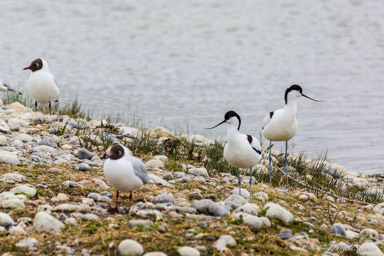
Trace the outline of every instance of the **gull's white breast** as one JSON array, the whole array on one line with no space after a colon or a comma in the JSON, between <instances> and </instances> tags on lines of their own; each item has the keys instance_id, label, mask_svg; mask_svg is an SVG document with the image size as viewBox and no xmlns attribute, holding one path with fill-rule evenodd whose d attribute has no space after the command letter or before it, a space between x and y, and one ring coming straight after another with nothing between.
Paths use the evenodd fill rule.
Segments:
<instances>
[{"instance_id":1,"label":"gull's white breast","mask_svg":"<svg viewBox=\"0 0 384 256\"><path fill-rule=\"evenodd\" d=\"M112 186L118 190L127 193L139 189L143 184L141 179L135 175L132 163L123 158L117 160L107 159L104 164L104 174L107 180Z\"/></svg>"},{"instance_id":2,"label":"gull's white breast","mask_svg":"<svg viewBox=\"0 0 384 256\"><path fill-rule=\"evenodd\" d=\"M28 89L29 93L37 102L42 103L48 103L48 102L56 100L59 94L59 90L56 85L54 78L54 76L48 71L37 71L31 73L29 78L28 85Z\"/></svg>"}]
</instances>

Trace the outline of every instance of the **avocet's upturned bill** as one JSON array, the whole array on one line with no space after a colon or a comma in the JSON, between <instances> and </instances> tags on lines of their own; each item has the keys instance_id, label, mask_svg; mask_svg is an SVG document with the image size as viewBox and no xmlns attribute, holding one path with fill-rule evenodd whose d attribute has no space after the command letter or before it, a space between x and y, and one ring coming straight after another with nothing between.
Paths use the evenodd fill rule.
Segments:
<instances>
[{"instance_id":1,"label":"avocet's upturned bill","mask_svg":"<svg viewBox=\"0 0 384 256\"><path fill-rule=\"evenodd\" d=\"M285 158L286 180L286 187L288 188L287 158L287 153L288 141L296 135L298 128L296 117L297 109L297 104L296 99L302 96L317 102L322 102L311 98L303 94L302 88L298 85L293 85L286 89L284 99L285 97L285 104L284 108L274 111L270 112L265 116L264 121L263 133L264 137L270 141L269 160L269 169L270 184L271 182L271 174L272 170L271 161L271 146L273 141L286 141L285 150Z\"/></svg>"},{"instance_id":2,"label":"avocet's upturned bill","mask_svg":"<svg viewBox=\"0 0 384 256\"><path fill-rule=\"evenodd\" d=\"M104 174L108 182L117 190L116 195L116 204L115 208L109 208L108 212L112 214L118 213L118 205L119 191L129 193L130 192L128 214L131 206L132 192L142 187L143 184L150 182L150 178L147 174L146 167L143 162L139 159L130 155L128 150L124 146L120 144L115 144L107 150L103 157L107 159L104 164L103 171L104 169Z\"/></svg>"},{"instance_id":3,"label":"avocet's upturned bill","mask_svg":"<svg viewBox=\"0 0 384 256\"><path fill-rule=\"evenodd\" d=\"M240 175L239 168L244 169L250 169L250 182L249 180L251 199L252 197L252 192L251 188L252 184L253 167L257 165L261 158L261 147L259 141L253 136L240 133L239 131L241 124L241 119L239 115L234 111L229 111L224 115L224 120L215 126L207 129L212 129L224 123L228 123L227 130L227 142L225 146L223 155L227 162L237 169L239 192L241 196L241 180Z\"/></svg>"},{"instance_id":4,"label":"avocet's upturned bill","mask_svg":"<svg viewBox=\"0 0 384 256\"><path fill-rule=\"evenodd\" d=\"M45 104L48 103L49 105L49 111L51 115L51 102L57 100L59 94L59 90L55 79L53 75L49 70L47 62L44 59L40 58L33 61L28 67L24 68L24 70L31 70L32 72L30 75L28 83L28 89L29 93L35 100L35 111L37 111L37 103Z\"/></svg>"},{"instance_id":5,"label":"avocet's upturned bill","mask_svg":"<svg viewBox=\"0 0 384 256\"><path fill-rule=\"evenodd\" d=\"M22 95L22 93L17 91L13 89L8 85L4 83L0 82L0 91L5 92L9 92L14 93L20 95Z\"/></svg>"}]
</instances>

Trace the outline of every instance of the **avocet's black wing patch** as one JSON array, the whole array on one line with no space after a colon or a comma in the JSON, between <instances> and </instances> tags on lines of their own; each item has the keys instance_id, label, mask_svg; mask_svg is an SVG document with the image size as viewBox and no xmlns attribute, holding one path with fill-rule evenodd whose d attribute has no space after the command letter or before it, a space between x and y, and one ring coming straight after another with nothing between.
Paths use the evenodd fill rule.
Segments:
<instances>
[{"instance_id":1,"label":"avocet's black wing patch","mask_svg":"<svg viewBox=\"0 0 384 256\"><path fill-rule=\"evenodd\" d=\"M261 151L256 149L256 148L252 146L253 137L251 135L247 135L247 137L248 141L252 148L254 150L259 154L261 154Z\"/></svg>"},{"instance_id":2,"label":"avocet's black wing patch","mask_svg":"<svg viewBox=\"0 0 384 256\"><path fill-rule=\"evenodd\" d=\"M274 114L274 111L271 111L269 114L271 120Z\"/></svg>"}]
</instances>

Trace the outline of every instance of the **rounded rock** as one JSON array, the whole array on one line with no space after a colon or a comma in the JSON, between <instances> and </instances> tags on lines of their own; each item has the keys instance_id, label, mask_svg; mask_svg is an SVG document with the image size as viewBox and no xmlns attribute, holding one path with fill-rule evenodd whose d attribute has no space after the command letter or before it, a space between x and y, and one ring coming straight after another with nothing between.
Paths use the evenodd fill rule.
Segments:
<instances>
[{"instance_id":1,"label":"rounded rock","mask_svg":"<svg viewBox=\"0 0 384 256\"><path fill-rule=\"evenodd\" d=\"M246 199L249 199L250 198L250 194L248 190L241 188L241 195L239 193L239 188L235 188L230 192L234 195L239 195L243 197Z\"/></svg>"},{"instance_id":2,"label":"rounded rock","mask_svg":"<svg viewBox=\"0 0 384 256\"><path fill-rule=\"evenodd\" d=\"M225 240L226 244L226 246L233 247L235 247L237 244L236 240L231 236L229 235L223 235L219 237L221 238L219 239L221 239Z\"/></svg>"},{"instance_id":3,"label":"rounded rock","mask_svg":"<svg viewBox=\"0 0 384 256\"><path fill-rule=\"evenodd\" d=\"M166 256L168 255L162 252L150 252L143 255L146 256Z\"/></svg>"},{"instance_id":4,"label":"rounded rock","mask_svg":"<svg viewBox=\"0 0 384 256\"><path fill-rule=\"evenodd\" d=\"M128 225L130 228L139 227L151 227L153 226L153 222L150 220L130 220L128 224Z\"/></svg>"},{"instance_id":5,"label":"rounded rock","mask_svg":"<svg viewBox=\"0 0 384 256\"><path fill-rule=\"evenodd\" d=\"M173 204L174 202L174 198L172 194L170 193L162 192L164 193L162 193L154 198L153 201L154 204L159 203L171 203Z\"/></svg>"},{"instance_id":6,"label":"rounded rock","mask_svg":"<svg viewBox=\"0 0 384 256\"><path fill-rule=\"evenodd\" d=\"M367 239L375 241L378 240L379 235L377 231L373 229L369 228L361 230L360 235L360 239L365 240Z\"/></svg>"},{"instance_id":7,"label":"rounded rock","mask_svg":"<svg viewBox=\"0 0 384 256\"><path fill-rule=\"evenodd\" d=\"M192 168L188 170L188 173L195 176L202 176L207 177L209 176L208 173L207 169L203 167L199 168Z\"/></svg>"},{"instance_id":8,"label":"rounded rock","mask_svg":"<svg viewBox=\"0 0 384 256\"><path fill-rule=\"evenodd\" d=\"M200 252L196 249L188 246L184 246L184 247L177 248L179 249L177 250L180 256L200 256Z\"/></svg>"},{"instance_id":9,"label":"rounded rock","mask_svg":"<svg viewBox=\"0 0 384 256\"><path fill-rule=\"evenodd\" d=\"M43 232L50 234L56 234L61 233L63 228L64 228L64 224L49 214L45 212L38 212L35 217L33 227L34 225L35 230L40 233Z\"/></svg>"},{"instance_id":10,"label":"rounded rock","mask_svg":"<svg viewBox=\"0 0 384 256\"><path fill-rule=\"evenodd\" d=\"M141 244L135 241L130 239L126 239L121 242L118 247L118 251L119 255L124 256L140 256L144 254L144 250Z\"/></svg>"},{"instance_id":11,"label":"rounded rock","mask_svg":"<svg viewBox=\"0 0 384 256\"><path fill-rule=\"evenodd\" d=\"M288 211L282 207L278 204L274 203L267 203L263 208L265 211L266 209L266 216L272 218L278 219L286 223L290 223L293 221L293 217L292 213Z\"/></svg>"},{"instance_id":12,"label":"rounded rock","mask_svg":"<svg viewBox=\"0 0 384 256\"><path fill-rule=\"evenodd\" d=\"M35 196L37 192L38 191L34 188L28 185L19 185L14 188L10 190L11 192L16 193L23 193L28 195L32 197L36 197Z\"/></svg>"},{"instance_id":13,"label":"rounded rock","mask_svg":"<svg viewBox=\"0 0 384 256\"><path fill-rule=\"evenodd\" d=\"M1 226L8 230L10 228L13 226L14 226L14 222L10 215L6 213L0 212L0 226Z\"/></svg>"},{"instance_id":14,"label":"rounded rock","mask_svg":"<svg viewBox=\"0 0 384 256\"><path fill-rule=\"evenodd\" d=\"M91 160L94 155L94 154L85 149L79 149L77 152L76 156L80 159L86 159Z\"/></svg>"},{"instance_id":15,"label":"rounded rock","mask_svg":"<svg viewBox=\"0 0 384 256\"><path fill-rule=\"evenodd\" d=\"M384 255L377 245L375 243L371 242L367 242L363 244L358 248L357 253L358 256L382 256Z\"/></svg>"},{"instance_id":16,"label":"rounded rock","mask_svg":"<svg viewBox=\"0 0 384 256\"><path fill-rule=\"evenodd\" d=\"M1 203L1 207L5 208L6 209L21 209L25 208L24 202L18 199L9 199L7 200L6 200Z\"/></svg>"},{"instance_id":17,"label":"rounded rock","mask_svg":"<svg viewBox=\"0 0 384 256\"><path fill-rule=\"evenodd\" d=\"M253 232L259 232L263 225L263 220L261 218L254 216L250 215L246 215L243 219L243 223L249 227Z\"/></svg>"},{"instance_id":18,"label":"rounded rock","mask_svg":"<svg viewBox=\"0 0 384 256\"><path fill-rule=\"evenodd\" d=\"M20 160L18 159L17 155L11 152L6 151L2 150L0 150L0 162L5 163L16 165L18 165L20 164Z\"/></svg>"},{"instance_id":19,"label":"rounded rock","mask_svg":"<svg viewBox=\"0 0 384 256\"><path fill-rule=\"evenodd\" d=\"M249 203L247 203L243 205L235 210L234 213L239 212L241 212L256 216L257 216L260 209L257 204Z\"/></svg>"},{"instance_id":20,"label":"rounded rock","mask_svg":"<svg viewBox=\"0 0 384 256\"><path fill-rule=\"evenodd\" d=\"M330 232L335 234L339 234L345 236L346 234L345 229L341 226L337 224L335 224L330 228Z\"/></svg>"},{"instance_id":21,"label":"rounded rock","mask_svg":"<svg viewBox=\"0 0 384 256\"><path fill-rule=\"evenodd\" d=\"M147 168L159 168L163 169L164 168L164 164L161 160L155 159L151 159L153 160L150 160L147 162L145 164Z\"/></svg>"},{"instance_id":22,"label":"rounded rock","mask_svg":"<svg viewBox=\"0 0 384 256\"><path fill-rule=\"evenodd\" d=\"M224 205L222 205L218 203L214 203L210 205L208 210L210 211L208 212L214 216L222 217L227 216L230 214L229 207Z\"/></svg>"}]
</instances>

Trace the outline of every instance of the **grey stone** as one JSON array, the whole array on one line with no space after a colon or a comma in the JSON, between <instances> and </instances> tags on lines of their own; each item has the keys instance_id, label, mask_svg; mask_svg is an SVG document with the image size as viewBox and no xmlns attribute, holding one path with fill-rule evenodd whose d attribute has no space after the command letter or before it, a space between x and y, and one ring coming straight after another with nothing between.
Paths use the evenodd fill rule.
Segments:
<instances>
[{"instance_id":1,"label":"grey stone","mask_svg":"<svg viewBox=\"0 0 384 256\"><path fill-rule=\"evenodd\" d=\"M38 241L35 238L31 237L27 237L17 243L16 242L16 247L27 248L31 251L36 251L37 249L35 245L36 245Z\"/></svg>"},{"instance_id":2,"label":"grey stone","mask_svg":"<svg viewBox=\"0 0 384 256\"><path fill-rule=\"evenodd\" d=\"M199 168L192 168L188 170L188 173L195 176L203 176L207 177L209 176L208 173L207 169L203 167Z\"/></svg>"},{"instance_id":3,"label":"grey stone","mask_svg":"<svg viewBox=\"0 0 384 256\"><path fill-rule=\"evenodd\" d=\"M50 146L51 142L48 138L44 138L39 142L39 146L40 145Z\"/></svg>"},{"instance_id":4,"label":"grey stone","mask_svg":"<svg viewBox=\"0 0 384 256\"><path fill-rule=\"evenodd\" d=\"M243 197L239 195L231 195L225 200L225 204L229 206L233 209L235 209L249 202L248 201L248 200Z\"/></svg>"},{"instance_id":5,"label":"grey stone","mask_svg":"<svg viewBox=\"0 0 384 256\"><path fill-rule=\"evenodd\" d=\"M175 179L174 178L173 174L169 172L168 174L167 172L167 174L163 176L163 179L167 181L171 180Z\"/></svg>"},{"instance_id":6,"label":"grey stone","mask_svg":"<svg viewBox=\"0 0 384 256\"><path fill-rule=\"evenodd\" d=\"M104 181L100 179L94 178L93 181L101 188L106 190L110 188Z\"/></svg>"},{"instance_id":7,"label":"grey stone","mask_svg":"<svg viewBox=\"0 0 384 256\"><path fill-rule=\"evenodd\" d=\"M221 234L220 239L222 239L226 242L226 246L233 247L235 247L237 244L236 240L231 236L229 235L222 235Z\"/></svg>"},{"instance_id":8,"label":"grey stone","mask_svg":"<svg viewBox=\"0 0 384 256\"><path fill-rule=\"evenodd\" d=\"M27 182L28 180L25 176L15 173L7 173L3 175L0 178L0 180L5 181L23 182Z\"/></svg>"},{"instance_id":9,"label":"grey stone","mask_svg":"<svg viewBox=\"0 0 384 256\"><path fill-rule=\"evenodd\" d=\"M183 246L185 247L178 248L178 250L177 250L180 256L200 256L200 252L194 248L187 246Z\"/></svg>"},{"instance_id":10,"label":"grey stone","mask_svg":"<svg viewBox=\"0 0 384 256\"><path fill-rule=\"evenodd\" d=\"M63 182L62 185L68 188L78 188L82 186L78 183L73 181L66 180L68 181Z\"/></svg>"},{"instance_id":11,"label":"grey stone","mask_svg":"<svg viewBox=\"0 0 384 256\"><path fill-rule=\"evenodd\" d=\"M128 224L128 225L130 228L139 227L151 227L153 226L153 222L150 220L130 220Z\"/></svg>"},{"instance_id":12,"label":"grey stone","mask_svg":"<svg viewBox=\"0 0 384 256\"><path fill-rule=\"evenodd\" d=\"M330 232L335 234L339 234L345 236L346 232L345 234L345 230L342 226L335 224L330 228Z\"/></svg>"},{"instance_id":13,"label":"grey stone","mask_svg":"<svg viewBox=\"0 0 384 256\"><path fill-rule=\"evenodd\" d=\"M13 226L14 226L14 222L10 215L6 213L0 212L0 226L1 226L8 230Z\"/></svg>"},{"instance_id":14,"label":"grey stone","mask_svg":"<svg viewBox=\"0 0 384 256\"><path fill-rule=\"evenodd\" d=\"M171 203L173 204L174 202L174 198L172 194L170 193L162 192L164 193L162 193L154 198L153 201L154 204L159 203Z\"/></svg>"},{"instance_id":15,"label":"grey stone","mask_svg":"<svg viewBox=\"0 0 384 256\"><path fill-rule=\"evenodd\" d=\"M2 163L6 163L15 165L19 165L20 163L20 161L16 154L15 154L11 152L0 150L0 162Z\"/></svg>"},{"instance_id":16,"label":"grey stone","mask_svg":"<svg viewBox=\"0 0 384 256\"><path fill-rule=\"evenodd\" d=\"M214 204L214 202L212 200L208 199L203 199L201 200L197 200L193 201L193 206L199 213L208 214L209 214L209 209L210 205Z\"/></svg>"},{"instance_id":17,"label":"grey stone","mask_svg":"<svg viewBox=\"0 0 384 256\"><path fill-rule=\"evenodd\" d=\"M183 177L179 179L176 180L176 182L183 183L187 183L191 182L191 178L186 176L184 177Z\"/></svg>"},{"instance_id":18,"label":"grey stone","mask_svg":"<svg viewBox=\"0 0 384 256\"><path fill-rule=\"evenodd\" d=\"M85 163L81 163L81 164L76 165L76 168L80 171L87 171L89 169L89 165Z\"/></svg>"},{"instance_id":19,"label":"grey stone","mask_svg":"<svg viewBox=\"0 0 384 256\"><path fill-rule=\"evenodd\" d=\"M179 178L185 177L187 175L183 172L174 172L174 177Z\"/></svg>"},{"instance_id":20,"label":"grey stone","mask_svg":"<svg viewBox=\"0 0 384 256\"><path fill-rule=\"evenodd\" d=\"M257 216L260 209L257 204L250 203L246 203L235 210L234 213L239 212L241 212L256 216Z\"/></svg>"},{"instance_id":21,"label":"grey stone","mask_svg":"<svg viewBox=\"0 0 384 256\"><path fill-rule=\"evenodd\" d=\"M5 200L1 203L1 207L7 209L21 209L25 208L24 202L22 200L16 199L7 199L9 200Z\"/></svg>"},{"instance_id":22,"label":"grey stone","mask_svg":"<svg viewBox=\"0 0 384 256\"><path fill-rule=\"evenodd\" d=\"M198 176L193 179L195 180L193 181L198 182L202 184L205 184L206 182L205 178L200 176Z\"/></svg>"},{"instance_id":23,"label":"grey stone","mask_svg":"<svg viewBox=\"0 0 384 256\"><path fill-rule=\"evenodd\" d=\"M63 228L64 228L64 224L49 214L45 212L38 212L35 217L33 227L34 225L35 230L40 233L43 232L50 234L56 234L61 233Z\"/></svg>"},{"instance_id":24,"label":"grey stone","mask_svg":"<svg viewBox=\"0 0 384 256\"><path fill-rule=\"evenodd\" d=\"M85 149L79 149L77 152L76 156L80 159L86 159L91 160L94 155L94 154Z\"/></svg>"},{"instance_id":25,"label":"grey stone","mask_svg":"<svg viewBox=\"0 0 384 256\"><path fill-rule=\"evenodd\" d=\"M215 216L224 217L224 216L228 216L230 213L229 208L230 210L230 208L224 205L218 203L214 203L209 206L209 213Z\"/></svg>"},{"instance_id":26,"label":"grey stone","mask_svg":"<svg viewBox=\"0 0 384 256\"><path fill-rule=\"evenodd\" d=\"M289 229L285 229L281 231L278 235L278 236L284 240L285 240L289 239L293 237L292 232L293 231Z\"/></svg>"},{"instance_id":27,"label":"grey stone","mask_svg":"<svg viewBox=\"0 0 384 256\"><path fill-rule=\"evenodd\" d=\"M91 213L86 213L88 214L84 214L81 218L83 220L87 221L91 221L95 222L99 221L99 217L95 214Z\"/></svg>"},{"instance_id":28,"label":"grey stone","mask_svg":"<svg viewBox=\"0 0 384 256\"><path fill-rule=\"evenodd\" d=\"M35 197L37 192L38 191L34 188L28 185L19 185L14 188L10 190L11 192L16 193L23 193L28 195L32 197Z\"/></svg>"}]
</instances>

